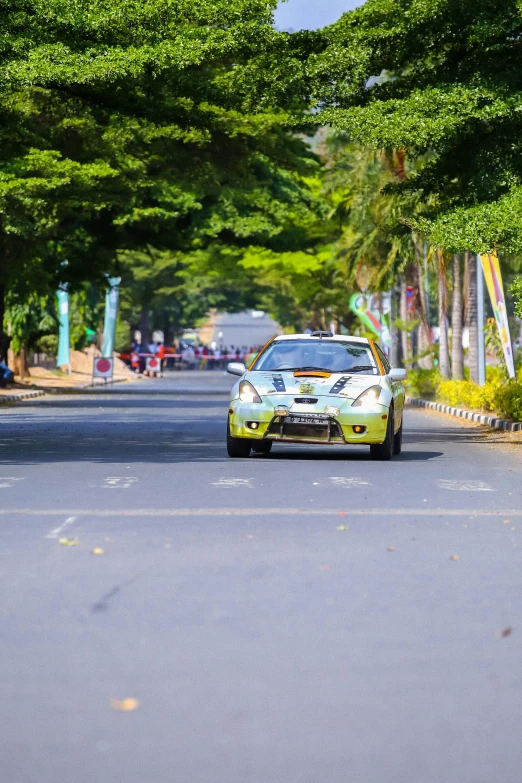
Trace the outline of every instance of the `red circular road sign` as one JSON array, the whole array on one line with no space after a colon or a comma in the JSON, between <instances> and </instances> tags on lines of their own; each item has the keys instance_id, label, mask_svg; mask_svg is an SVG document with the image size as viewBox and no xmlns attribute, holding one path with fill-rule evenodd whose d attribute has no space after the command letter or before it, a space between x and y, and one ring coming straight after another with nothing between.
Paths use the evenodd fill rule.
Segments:
<instances>
[{"instance_id":1,"label":"red circular road sign","mask_svg":"<svg viewBox=\"0 0 522 783\"><path fill-rule=\"evenodd\" d=\"M151 358L148 363L149 367L149 368L153 369L158 367L160 366L160 362L157 359Z\"/></svg>"},{"instance_id":2,"label":"red circular road sign","mask_svg":"<svg viewBox=\"0 0 522 783\"><path fill-rule=\"evenodd\" d=\"M102 358L96 361L96 368L98 372L102 373L106 373L110 371L111 367L111 363L108 359L104 358Z\"/></svg>"}]
</instances>

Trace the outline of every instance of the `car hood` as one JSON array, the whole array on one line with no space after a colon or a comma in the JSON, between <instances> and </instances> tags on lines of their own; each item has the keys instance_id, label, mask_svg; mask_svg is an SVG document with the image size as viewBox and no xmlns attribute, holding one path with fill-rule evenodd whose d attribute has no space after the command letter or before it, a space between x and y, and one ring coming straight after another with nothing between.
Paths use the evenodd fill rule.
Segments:
<instances>
[{"instance_id":1,"label":"car hood","mask_svg":"<svg viewBox=\"0 0 522 783\"><path fill-rule=\"evenodd\" d=\"M339 396L346 399L355 399L368 388L377 385L381 385L381 376L358 373L350 374L349 372L339 373L333 373L328 377L318 377L311 374L295 376L293 371L275 371L271 372L253 371L245 374L242 379L249 381L255 388L261 397L280 395L297 395L321 397L325 396L332 397Z\"/></svg>"}]
</instances>

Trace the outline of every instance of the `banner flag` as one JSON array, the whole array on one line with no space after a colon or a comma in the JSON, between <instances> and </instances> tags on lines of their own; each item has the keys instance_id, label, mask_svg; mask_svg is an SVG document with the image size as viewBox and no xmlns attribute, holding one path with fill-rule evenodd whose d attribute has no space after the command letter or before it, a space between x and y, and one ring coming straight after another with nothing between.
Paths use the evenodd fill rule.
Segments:
<instances>
[{"instance_id":1,"label":"banner flag","mask_svg":"<svg viewBox=\"0 0 522 783\"><path fill-rule=\"evenodd\" d=\"M119 296L119 284L122 278L115 277L113 278L108 278L109 287L106 292L105 313L102 352L103 358L112 358L114 349L117 317Z\"/></svg>"},{"instance_id":2,"label":"banner flag","mask_svg":"<svg viewBox=\"0 0 522 783\"><path fill-rule=\"evenodd\" d=\"M496 253L480 256L484 275L489 293L502 346L505 360L508 372L510 378L516 378L512 346L504 293L499 261Z\"/></svg>"},{"instance_id":3,"label":"banner flag","mask_svg":"<svg viewBox=\"0 0 522 783\"><path fill-rule=\"evenodd\" d=\"M391 345L391 337L388 325L384 316L390 313L391 307L391 300L389 294L371 294L354 293L351 297L349 303L350 308L361 320L367 329L375 334L379 339L383 345L389 348Z\"/></svg>"},{"instance_id":4,"label":"banner flag","mask_svg":"<svg viewBox=\"0 0 522 783\"><path fill-rule=\"evenodd\" d=\"M59 289L57 293L58 299L59 327L59 341L57 363L57 367L70 366L70 348L69 325L69 311L68 294L67 290Z\"/></svg>"}]
</instances>

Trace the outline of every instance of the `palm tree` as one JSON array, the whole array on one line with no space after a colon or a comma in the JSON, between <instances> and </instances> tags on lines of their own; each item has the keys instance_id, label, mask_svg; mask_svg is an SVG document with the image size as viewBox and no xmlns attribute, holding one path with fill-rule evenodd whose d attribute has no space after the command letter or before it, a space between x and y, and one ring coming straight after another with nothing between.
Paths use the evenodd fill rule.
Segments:
<instances>
[{"instance_id":1,"label":"palm tree","mask_svg":"<svg viewBox=\"0 0 522 783\"><path fill-rule=\"evenodd\" d=\"M479 382L479 333L477 299L477 266L475 258L472 253L467 252L465 256L467 300L466 304L467 320L467 324L469 328L469 359L470 379L477 383Z\"/></svg>"},{"instance_id":2,"label":"palm tree","mask_svg":"<svg viewBox=\"0 0 522 783\"><path fill-rule=\"evenodd\" d=\"M453 254L453 289L452 312L452 379L459 380L464 377L463 368L463 349L462 338L463 306L461 280L460 258L459 254Z\"/></svg>"},{"instance_id":3,"label":"palm tree","mask_svg":"<svg viewBox=\"0 0 522 783\"><path fill-rule=\"evenodd\" d=\"M439 367L440 375L444 378L450 378L450 365L448 341L447 310L447 290L446 267L444 256L441 250L437 248L438 276L439 326Z\"/></svg>"}]
</instances>

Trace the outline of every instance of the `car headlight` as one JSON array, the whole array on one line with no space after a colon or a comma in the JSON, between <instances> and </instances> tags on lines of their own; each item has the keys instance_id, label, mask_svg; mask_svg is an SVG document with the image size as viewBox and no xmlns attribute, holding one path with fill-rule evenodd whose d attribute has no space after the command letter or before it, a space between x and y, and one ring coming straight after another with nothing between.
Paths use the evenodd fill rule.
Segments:
<instances>
[{"instance_id":1,"label":"car headlight","mask_svg":"<svg viewBox=\"0 0 522 783\"><path fill-rule=\"evenodd\" d=\"M378 402L380 395L381 391L381 387L377 385L371 387L366 390L352 403L352 407L360 407L364 409L370 409Z\"/></svg>"},{"instance_id":2,"label":"car headlight","mask_svg":"<svg viewBox=\"0 0 522 783\"><path fill-rule=\"evenodd\" d=\"M251 403L261 403L262 401L257 392L251 383L245 380L240 382L239 391L239 399L244 402Z\"/></svg>"}]
</instances>

